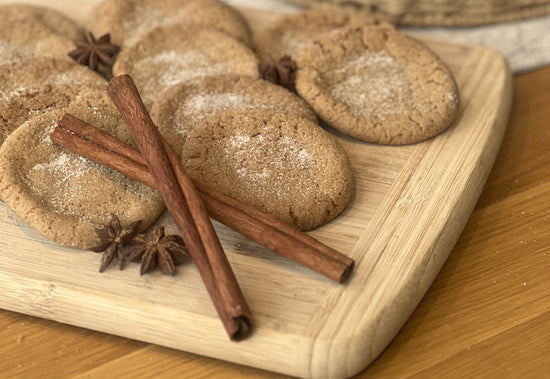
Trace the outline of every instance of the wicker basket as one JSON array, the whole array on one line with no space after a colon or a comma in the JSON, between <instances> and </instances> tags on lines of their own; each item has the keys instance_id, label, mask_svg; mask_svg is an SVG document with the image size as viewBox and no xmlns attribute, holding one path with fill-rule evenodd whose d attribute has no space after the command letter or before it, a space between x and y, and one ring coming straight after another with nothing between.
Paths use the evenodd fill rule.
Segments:
<instances>
[{"instance_id":1,"label":"wicker basket","mask_svg":"<svg viewBox=\"0 0 550 379\"><path fill-rule=\"evenodd\" d=\"M530 18L550 14L550 0L535 1L531 0L463 0L457 1L447 0L359 0L350 1L342 0L285 0L294 3L309 6L322 3L335 3L362 7L381 14L385 18L394 23L403 25L426 26L466 26L486 24Z\"/></svg>"}]
</instances>

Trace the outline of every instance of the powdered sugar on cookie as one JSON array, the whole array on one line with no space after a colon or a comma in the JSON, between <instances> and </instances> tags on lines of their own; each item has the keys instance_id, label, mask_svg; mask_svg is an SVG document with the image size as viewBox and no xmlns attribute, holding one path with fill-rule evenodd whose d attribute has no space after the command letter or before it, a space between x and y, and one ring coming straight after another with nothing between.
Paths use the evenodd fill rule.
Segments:
<instances>
[{"instance_id":1,"label":"powdered sugar on cookie","mask_svg":"<svg viewBox=\"0 0 550 379\"><path fill-rule=\"evenodd\" d=\"M165 51L157 55L143 59L139 64L145 66L153 65L162 72L160 79L160 84L167 88L192 79L199 77L219 75L230 71L228 66L221 62L217 62L210 57L205 51L199 50L192 50L183 53L179 53L175 51Z\"/></svg>"},{"instance_id":2,"label":"powdered sugar on cookie","mask_svg":"<svg viewBox=\"0 0 550 379\"><path fill-rule=\"evenodd\" d=\"M137 43L121 51L113 68L114 75L125 73L131 75L139 88L146 105L150 106L167 91L178 84L201 78L229 74L259 77L257 59L251 50L234 39L215 30L196 26L191 27L179 24L156 29L147 35ZM187 37L193 34L193 38Z\"/></svg>"},{"instance_id":3,"label":"powdered sugar on cookie","mask_svg":"<svg viewBox=\"0 0 550 379\"><path fill-rule=\"evenodd\" d=\"M290 161L296 169L307 171L311 169L315 161L312 153L299 146L296 141L286 135L278 139L272 134L266 134L248 135L238 134L222 141L225 160L229 163L228 167L235 167L235 171L241 176L247 179L262 178L265 179L269 177L276 180L287 167ZM261 158L261 163L251 157ZM253 187L258 187L259 183L254 183Z\"/></svg>"},{"instance_id":4,"label":"powdered sugar on cookie","mask_svg":"<svg viewBox=\"0 0 550 379\"><path fill-rule=\"evenodd\" d=\"M176 20L181 20L177 23L184 23L185 19L186 9L183 7L173 11L172 15L167 15L166 13L155 7L150 5L137 3L132 12L128 17L122 21L122 30L128 31L127 36L124 42L125 45L130 45L136 42L148 32L158 27L168 26L176 23Z\"/></svg>"},{"instance_id":5,"label":"powdered sugar on cookie","mask_svg":"<svg viewBox=\"0 0 550 379\"><path fill-rule=\"evenodd\" d=\"M305 47L297 58L298 71L296 77L296 89L326 123L349 136L368 142L397 145L420 142L439 134L451 125L459 112L458 88L448 67L424 44L384 25L364 25L357 27L345 27L320 36L317 41Z\"/></svg>"},{"instance_id":6,"label":"powdered sugar on cookie","mask_svg":"<svg viewBox=\"0 0 550 379\"><path fill-rule=\"evenodd\" d=\"M230 109L239 108L271 108L267 105L262 103L255 98L247 94L231 93L198 93L185 99L180 105L177 111L176 120L176 124L181 125L188 117L194 121L200 121L219 112Z\"/></svg>"},{"instance_id":7,"label":"powdered sugar on cookie","mask_svg":"<svg viewBox=\"0 0 550 379\"><path fill-rule=\"evenodd\" d=\"M358 116L376 116L383 119L386 115L402 113L406 107L414 107L415 99L411 81L405 74L403 64L385 51L374 52L365 50L365 53L352 60L348 61L335 72L337 79L343 75L344 79L328 87L331 94L338 100L347 105L352 113Z\"/></svg>"}]
</instances>

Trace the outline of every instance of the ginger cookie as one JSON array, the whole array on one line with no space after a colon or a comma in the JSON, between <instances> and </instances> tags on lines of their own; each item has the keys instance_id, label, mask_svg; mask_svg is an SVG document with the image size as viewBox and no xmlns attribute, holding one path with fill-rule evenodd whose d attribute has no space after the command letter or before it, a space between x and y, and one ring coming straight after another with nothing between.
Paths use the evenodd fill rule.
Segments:
<instances>
[{"instance_id":1,"label":"ginger cookie","mask_svg":"<svg viewBox=\"0 0 550 379\"><path fill-rule=\"evenodd\" d=\"M0 64L4 64L34 57L51 57L69 59L67 53L74 48L73 40L83 38L83 30L77 23L57 12L43 7L24 5L6 5L0 7Z\"/></svg>"},{"instance_id":2,"label":"ginger cookie","mask_svg":"<svg viewBox=\"0 0 550 379\"><path fill-rule=\"evenodd\" d=\"M153 105L151 113L153 119L161 132L175 150L180 150L182 141L190 131L199 126L208 118L231 109L257 109L276 112L307 119L312 122L317 123L317 117L311 108L299 97L285 89L262 79L231 75L223 75L204 78L177 86L168 91Z\"/></svg>"},{"instance_id":3,"label":"ginger cookie","mask_svg":"<svg viewBox=\"0 0 550 379\"><path fill-rule=\"evenodd\" d=\"M129 74L134 79L146 106L150 107L165 91L178 84L202 77L230 74L254 77L259 77L257 58L251 50L235 39L213 29L199 26L174 25L155 29L135 44L121 51L113 68L114 75Z\"/></svg>"},{"instance_id":4,"label":"ginger cookie","mask_svg":"<svg viewBox=\"0 0 550 379\"><path fill-rule=\"evenodd\" d=\"M336 129L355 138L372 143L399 145L423 141L440 133L450 126L457 116L459 109L459 94L453 75L444 63L422 43L395 30L367 26L354 28L343 28L324 35L304 49L297 58L296 88L301 97L306 100L323 120Z\"/></svg>"},{"instance_id":5,"label":"ginger cookie","mask_svg":"<svg viewBox=\"0 0 550 379\"><path fill-rule=\"evenodd\" d=\"M72 61L47 58L36 58L0 66L0 126L0 146L8 135L31 116L51 109L67 107L76 95L88 88L95 88L105 90L106 80L94 72Z\"/></svg>"},{"instance_id":6,"label":"ginger cookie","mask_svg":"<svg viewBox=\"0 0 550 379\"><path fill-rule=\"evenodd\" d=\"M40 234L57 243L74 248L89 249L100 244L93 225L107 225L114 213L125 227L138 220L142 220L140 231L150 226L164 210L163 200L157 191L52 143L49 134L65 111L57 109L36 116L27 121L11 134L0 148L0 197L14 213ZM126 126L104 90L91 90L76 97L66 111L92 124L129 143L132 139Z\"/></svg>"},{"instance_id":7,"label":"ginger cookie","mask_svg":"<svg viewBox=\"0 0 550 379\"><path fill-rule=\"evenodd\" d=\"M344 150L334 137L314 123L306 119L259 109L234 109L219 114L206 120L201 127L192 130L183 144L181 156L188 173L192 178L258 209L278 219L304 231L309 230L328 222L339 214L350 201L352 188L352 177L349 160Z\"/></svg>"},{"instance_id":8,"label":"ginger cookie","mask_svg":"<svg viewBox=\"0 0 550 379\"><path fill-rule=\"evenodd\" d=\"M231 7L218 0L107 0L102 3L92 12L89 23L96 35L102 35L110 32L113 43L125 46L133 44L150 31L156 28L176 24L183 24L187 25L196 24L214 28L237 39L246 45L250 45L251 39L249 27L241 14Z\"/></svg>"},{"instance_id":9,"label":"ginger cookie","mask_svg":"<svg viewBox=\"0 0 550 379\"><path fill-rule=\"evenodd\" d=\"M388 28L394 28L391 24L383 21L377 15L351 7L324 4L304 11L283 16L260 33L255 40L255 45L259 55L263 57L270 56L276 60L288 54L294 60L303 48L323 34L342 27L366 25L383 25Z\"/></svg>"}]
</instances>

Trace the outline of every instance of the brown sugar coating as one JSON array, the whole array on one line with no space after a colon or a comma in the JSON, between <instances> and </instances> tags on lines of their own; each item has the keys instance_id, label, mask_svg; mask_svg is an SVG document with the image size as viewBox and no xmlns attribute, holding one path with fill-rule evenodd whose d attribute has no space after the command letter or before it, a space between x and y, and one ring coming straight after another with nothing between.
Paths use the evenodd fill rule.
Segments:
<instances>
[{"instance_id":1,"label":"brown sugar coating","mask_svg":"<svg viewBox=\"0 0 550 379\"><path fill-rule=\"evenodd\" d=\"M175 150L179 150L187 134L211 117L215 117L218 113L233 109L257 109L272 111L306 119L312 122L318 122L316 116L312 109L302 99L285 89L262 79L232 75L223 75L204 78L177 86L166 92L154 105L151 112L153 120L169 143Z\"/></svg>"},{"instance_id":2,"label":"brown sugar coating","mask_svg":"<svg viewBox=\"0 0 550 379\"><path fill-rule=\"evenodd\" d=\"M352 177L349 160L344 150L334 137L314 123L305 119L262 110L234 109L210 118L200 127L192 130L182 147L182 161L191 177L214 189L225 193L301 230L310 230L331 220L343 210L351 199Z\"/></svg>"},{"instance_id":3,"label":"brown sugar coating","mask_svg":"<svg viewBox=\"0 0 550 379\"><path fill-rule=\"evenodd\" d=\"M297 59L296 89L299 93L314 109L321 118L339 131L364 141L383 144L407 144L422 141L438 134L450 126L457 116L459 109L459 98L458 89L452 74L445 64L430 50L420 42L397 31L378 27L351 27L334 31L321 37L302 51Z\"/></svg>"},{"instance_id":4,"label":"brown sugar coating","mask_svg":"<svg viewBox=\"0 0 550 379\"><path fill-rule=\"evenodd\" d=\"M28 5L5 5L0 7L0 64L4 64L34 57L55 57L69 60L67 53L74 47L73 40L84 37L83 30L76 22L53 10L41 7Z\"/></svg>"},{"instance_id":5,"label":"brown sugar coating","mask_svg":"<svg viewBox=\"0 0 550 379\"><path fill-rule=\"evenodd\" d=\"M75 248L88 249L99 244L93 225L107 225L113 213L118 216L123 226L142 219L141 231L151 225L165 208L157 191L52 143L49 134L65 111L57 109L35 116L12 133L0 148L0 197L16 214L39 233L57 243ZM100 128L129 143L131 139L127 128L105 91L90 90L77 96L66 111Z\"/></svg>"},{"instance_id":6,"label":"brown sugar coating","mask_svg":"<svg viewBox=\"0 0 550 379\"><path fill-rule=\"evenodd\" d=\"M156 29L135 44L121 51L113 68L114 75L127 74L132 76L138 87L145 104L149 107L166 91L170 88L184 82L203 77L229 74L258 77L258 62L253 52L235 39L213 29L195 26L174 25Z\"/></svg>"},{"instance_id":7,"label":"brown sugar coating","mask_svg":"<svg viewBox=\"0 0 550 379\"><path fill-rule=\"evenodd\" d=\"M102 35L110 32L113 43L126 46L133 44L150 31L158 27L176 24L197 24L213 28L237 39L246 45L250 45L250 30L244 18L233 8L217 0L108 0L101 3L92 13L88 22L96 35Z\"/></svg>"},{"instance_id":8,"label":"brown sugar coating","mask_svg":"<svg viewBox=\"0 0 550 379\"><path fill-rule=\"evenodd\" d=\"M77 95L87 88L105 89L106 81L99 75L83 66L67 60L60 60L49 58L36 58L0 66L0 122L0 145L6 139L8 135L31 116L52 109L67 107Z\"/></svg>"},{"instance_id":9,"label":"brown sugar coating","mask_svg":"<svg viewBox=\"0 0 550 379\"><path fill-rule=\"evenodd\" d=\"M321 35L341 27L367 25L383 25L388 28L393 28L392 25L382 20L376 15L350 7L331 5L322 5L300 12L283 16L259 34L255 40L256 48L260 56L269 56L278 59L288 54L294 60L303 48L314 41Z\"/></svg>"}]
</instances>

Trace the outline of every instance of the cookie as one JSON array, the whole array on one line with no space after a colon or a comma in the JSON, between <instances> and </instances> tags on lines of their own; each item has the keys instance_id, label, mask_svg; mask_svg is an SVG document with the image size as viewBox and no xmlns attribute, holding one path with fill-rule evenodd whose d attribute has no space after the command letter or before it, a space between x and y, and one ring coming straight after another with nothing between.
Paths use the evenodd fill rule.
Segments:
<instances>
[{"instance_id":1,"label":"cookie","mask_svg":"<svg viewBox=\"0 0 550 379\"><path fill-rule=\"evenodd\" d=\"M150 226L163 211L164 206L160 195L157 191L52 143L48 135L65 111L57 109L38 115L27 121L11 134L0 148L0 197L19 217L40 234L57 243L74 248L88 249L100 244L93 225L108 225L112 214L117 215L124 227L138 220L142 220L140 231ZM98 127L127 142L132 140L128 129L104 90L90 90L78 96L66 110L70 113Z\"/></svg>"},{"instance_id":2,"label":"cookie","mask_svg":"<svg viewBox=\"0 0 550 379\"><path fill-rule=\"evenodd\" d=\"M197 24L214 28L239 40L246 45L250 45L251 39L249 28L244 18L233 8L217 0L106 0L94 9L88 23L97 36L110 32L113 43L125 46L133 44L150 31L158 27L176 24Z\"/></svg>"},{"instance_id":3,"label":"cookie","mask_svg":"<svg viewBox=\"0 0 550 379\"><path fill-rule=\"evenodd\" d=\"M227 74L231 74L254 77L259 77L257 58L251 50L235 39L215 30L199 26L172 25L168 27L157 28L148 34L135 44L121 51L113 68L114 75L127 74L132 76L138 87L146 105L149 106L167 90L171 87L190 80L203 77Z\"/></svg>"},{"instance_id":4,"label":"cookie","mask_svg":"<svg viewBox=\"0 0 550 379\"><path fill-rule=\"evenodd\" d=\"M300 12L282 16L273 24L269 26L258 35L255 40L256 49L261 57L270 56L276 60L288 54L294 60L302 49L323 34L341 27L380 24L388 28L394 28L391 24L383 21L376 15L351 7L328 5L323 5Z\"/></svg>"},{"instance_id":5,"label":"cookie","mask_svg":"<svg viewBox=\"0 0 550 379\"><path fill-rule=\"evenodd\" d=\"M74 48L74 40L82 38L84 34L83 29L72 20L51 9L36 6L24 5L6 5L0 7L0 64L4 64L34 57L52 57L66 59L70 59L66 54Z\"/></svg>"},{"instance_id":6,"label":"cookie","mask_svg":"<svg viewBox=\"0 0 550 379\"><path fill-rule=\"evenodd\" d=\"M192 178L262 211L301 230L307 231L328 222L339 214L350 201L352 188L352 177L349 160L344 150L334 137L314 123L305 119L259 109L234 109L219 114L206 120L201 127L192 130L182 146L181 156L188 173Z\"/></svg>"},{"instance_id":7,"label":"cookie","mask_svg":"<svg viewBox=\"0 0 550 379\"><path fill-rule=\"evenodd\" d=\"M459 113L459 94L453 75L444 63L422 43L397 31L385 28L364 26L356 28L343 28L324 35L304 49L297 58L296 88L301 97L306 100L323 120L336 129L355 138L372 143L399 145L423 141L440 133L450 126Z\"/></svg>"},{"instance_id":8,"label":"cookie","mask_svg":"<svg viewBox=\"0 0 550 379\"><path fill-rule=\"evenodd\" d=\"M182 141L190 131L199 126L208 118L214 116L220 112L232 109L255 109L268 110L303 118L315 123L318 121L314 112L301 98L281 87L264 80L255 78L231 75L224 75L204 78L177 86L166 92L152 107L151 116L161 132L175 150L180 150Z\"/></svg>"},{"instance_id":9,"label":"cookie","mask_svg":"<svg viewBox=\"0 0 550 379\"><path fill-rule=\"evenodd\" d=\"M69 105L74 97L86 88L105 89L106 81L99 75L83 66L68 60L60 60L49 58L36 58L0 66L0 146L8 135L31 116L54 108L62 108Z\"/></svg>"}]
</instances>

